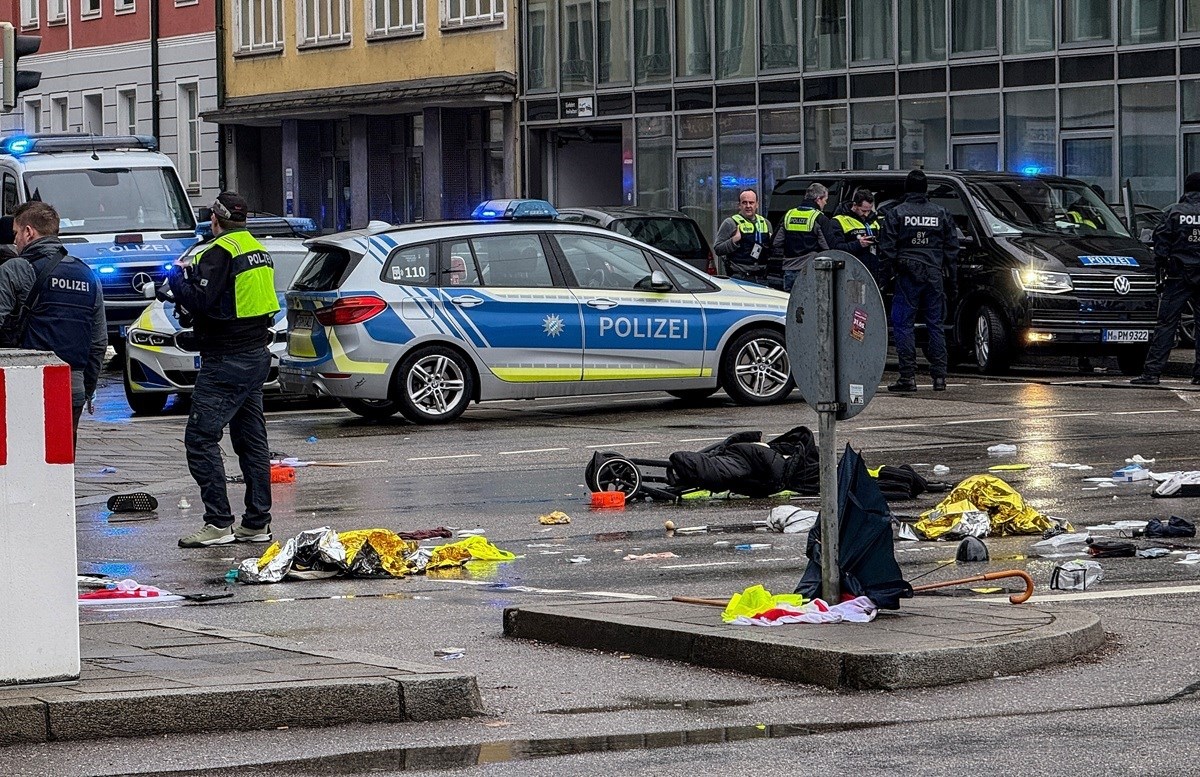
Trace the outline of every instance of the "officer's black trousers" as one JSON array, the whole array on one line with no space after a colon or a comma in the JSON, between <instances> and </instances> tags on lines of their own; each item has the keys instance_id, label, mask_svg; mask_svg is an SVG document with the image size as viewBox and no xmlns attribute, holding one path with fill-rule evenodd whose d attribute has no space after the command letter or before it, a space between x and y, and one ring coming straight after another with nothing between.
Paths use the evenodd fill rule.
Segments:
<instances>
[{"instance_id":1,"label":"officer's black trousers","mask_svg":"<svg viewBox=\"0 0 1200 777\"><path fill-rule=\"evenodd\" d=\"M1159 302L1158 320L1142 374L1153 376L1160 376L1166 365L1175 342L1179 321L1188 301L1191 300L1195 309L1200 309L1200 285L1192 285L1186 279L1178 277L1167 277ZM1196 357L1193 367L1193 375L1200 378L1200 339L1196 341Z\"/></svg>"},{"instance_id":2,"label":"officer's black trousers","mask_svg":"<svg viewBox=\"0 0 1200 777\"><path fill-rule=\"evenodd\" d=\"M945 377L947 372L947 353L943 329L946 301L942 278L936 271L932 269L923 273L922 277L903 271L897 274L891 314L893 336L899 362L899 373L901 378L914 379L916 372L915 324L917 312L921 313L927 328L928 341L924 351L930 365L930 372L933 377Z\"/></svg>"}]
</instances>

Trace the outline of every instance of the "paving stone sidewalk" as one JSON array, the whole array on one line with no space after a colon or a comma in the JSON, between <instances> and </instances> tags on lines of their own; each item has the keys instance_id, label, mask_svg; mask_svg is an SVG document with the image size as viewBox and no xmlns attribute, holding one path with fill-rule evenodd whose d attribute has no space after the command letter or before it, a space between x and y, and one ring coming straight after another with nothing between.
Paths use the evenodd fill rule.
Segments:
<instances>
[{"instance_id":1,"label":"paving stone sidewalk","mask_svg":"<svg viewBox=\"0 0 1200 777\"><path fill-rule=\"evenodd\" d=\"M82 670L78 682L35 686L0 686L0 745L206 731L337 725L352 722L389 722L435 720L481 714L482 702L474 676L375 656L300 649L287 640L185 622L125 621L81 624Z\"/></svg>"},{"instance_id":2,"label":"paving stone sidewalk","mask_svg":"<svg viewBox=\"0 0 1200 777\"><path fill-rule=\"evenodd\" d=\"M720 608L665 600L580 602L524 606L505 610L504 635L582 648L631 653L835 688L884 689L940 685L1015 673L1069 660L1100 648L1106 637L1097 615L1077 609L1054 609L1031 605L994 604L930 597L903 601L899 612L882 611L872 623L815 625L799 624L765 627L722 624Z\"/></svg>"}]
</instances>

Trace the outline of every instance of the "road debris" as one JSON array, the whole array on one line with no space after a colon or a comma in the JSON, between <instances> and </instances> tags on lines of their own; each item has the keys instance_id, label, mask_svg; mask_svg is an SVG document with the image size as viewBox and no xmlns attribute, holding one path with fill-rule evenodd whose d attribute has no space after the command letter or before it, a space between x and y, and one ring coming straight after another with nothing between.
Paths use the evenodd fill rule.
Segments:
<instances>
[{"instance_id":1,"label":"road debris","mask_svg":"<svg viewBox=\"0 0 1200 777\"><path fill-rule=\"evenodd\" d=\"M568 563L574 563L578 564L583 563L589 563L591 559L585 556L581 555L577 555L568 559Z\"/></svg>"},{"instance_id":2,"label":"road debris","mask_svg":"<svg viewBox=\"0 0 1200 777\"><path fill-rule=\"evenodd\" d=\"M818 517L818 512L789 505L773 507L766 522L767 527L774 531L788 534L799 533L810 531L815 524Z\"/></svg>"},{"instance_id":3,"label":"road debris","mask_svg":"<svg viewBox=\"0 0 1200 777\"><path fill-rule=\"evenodd\" d=\"M136 512L150 512L158 509L159 504L157 499L151 494L144 492L135 492L124 494L115 494L109 497L106 503L107 509L113 513Z\"/></svg>"},{"instance_id":4,"label":"road debris","mask_svg":"<svg viewBox=\"0 0 1200 777\"><path fill-rule=\"evenodd\" d=\"M989 475L974 475L960 482L940 504L925 512L913 526L915 534L924 539L937 539L942 537L959 538L965 536L1003 536L1017 534L1041 534L1058 524L1070 529L1069 523L1048 517L1026 504L1020 494L1002 479Z\"/></svg>"},{"instance_id":5,"label":"road debris","mask_svg":"<svg viewBox=\"0 0 1200 777\"><path fill-rule=\"evenodd\" d=\"M538 520L541 525L559 525L568 524L572 521L567 514L561 511L555 510L550 513L539 516Z\"/></svg>"},{"instance_id":6,"label":"road debris","mask_svg":"<svg viewBox=\"0 0 1200 777\"><path fill-rule=\"evenodd\" d=\"M1051 574L1050 587L1056 590L1086 590L1102 580L1104 575L1102 566L1097 561L1080 559L1066 562L1055 566Z\"/></svg>"},{"instance_id":7,"label":"road debris","mask_svg":"<svg viewBox=\"0 0 1200 777\"><path fill-rule=\"evenodd\" d=\"M666 552L641 554L628 554L622 558L623 561L639 561L680 558L677 554L668 551Z\"/></svg>"},{"instance_id":8,"label":"road debris","mask_svg":"<svg viewBox=\"0 0 1200 777\"><path fill-rule=\"evenodd\" d=\"M1149 559L1158 558L1170 555L1171 551L1167 548L1157 547L1145 548L1137 551L1137 557Z\"/></svg>"},{"instance_id":9,"label":"road debris","mask_svg":"<svg viewBox=\"0 0 1200 777\"><path fill-rule=\"evenodd\" d=\"M938 464L933 466L932 473L939 476L945 475L950 473L950 469L947 465Z\"/></svg>"},{"instance_id":10,"label":"road debris","mask_svg":"<svg viewBox=\"0 0 1200 777\"><path fill-rule=\"evenodd\" d=\"M448 648L441 648L433 650L433 656L442 658L444 660L452 660L461 658L465 655L466 649L459 647L450 647Z\"/></svg>"},{"instance_id":11,"label":"road debris","mask_svg":"<svg viewBox=\"0 0 1200 777\"><path fill-rule=\"evenodd\" d=\"M1015 454L1017 451L1017 446L1013 444L995 444L987 448L988 455L996 456L1009 455Z\"/></svg>"}]
</instances>

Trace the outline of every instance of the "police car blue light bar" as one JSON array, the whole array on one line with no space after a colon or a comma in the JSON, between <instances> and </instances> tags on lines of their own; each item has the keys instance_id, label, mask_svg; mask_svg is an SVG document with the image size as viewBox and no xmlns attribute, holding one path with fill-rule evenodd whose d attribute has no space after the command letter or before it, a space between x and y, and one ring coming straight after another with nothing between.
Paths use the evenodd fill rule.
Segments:
<instances>
[{"instance_id":1,"label":"police car blue light bar","mask_svg":"<svg viewBox=\"0 0 1200 777\"><path fill-rule=\"evenodd\" d=\"M157 140L151 135L126 135L114 136L92 135L77 133L13 135L0 143L0 152L15 156L33 153L52 153L57 152L133 150L156 151L158 147Z\"/></svg>"},{"instance_id":2,"label":"police car blue light bar","mask_svg":"<svg viewBox=\"0 0 1200 777\"><path fill-rule=\"evenodd\" d=\"M535 199L500 199L485 201L479 204L472 213L471 219L483 220L552 220L558 217L558 212L548 201Z\"/></svg>"}]
</instances>

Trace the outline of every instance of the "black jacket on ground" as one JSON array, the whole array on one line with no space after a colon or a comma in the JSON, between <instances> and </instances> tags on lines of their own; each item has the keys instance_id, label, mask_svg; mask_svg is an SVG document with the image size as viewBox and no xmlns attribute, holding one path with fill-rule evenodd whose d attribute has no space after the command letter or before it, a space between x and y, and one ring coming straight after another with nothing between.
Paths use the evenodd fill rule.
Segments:
<instances>
[{"instance_id":1,"label":"black jacket on ground","mask_svg":"<svg viewBox=\"0 0 1200 777\"><path fill-rule=\"evenodd\" d=\"M168 282L176 302L194 317L193 328L201 355L224 355L249 352L264 347L270 342L274 316L266 315L239 319L236 314L234 291L233 257L221 244L215 244L204 250L199 262L188 268L174 267L168 276Z\"/></svg>"},{"instance_id":2,"label":"black jacket on ground","mask_svg":"<svg viewBox=\"0 0 1200 777\"><path fill-rule=\"evenodd\" d=\"M1185 276L1193 282L1200 281L1200 193L1192 192L1184 195L1179 202L1166 210L1163 221L1155 228L1153 236L1156 265L1170 276Z\"/></svg>"},{"instance_id":3,"label":"black jacket on ground","mask_svg":"<svg viewBox=\"0 0 1200 777\"><path fill-rule=\"evenodd\" d=\"M953 218L945 208L929 201L926 195L911 193L899 204L887 211L882 220L879 253L884 272L889 276L904 271L922 278L932 269L947 276L953 284L956 280L956 266L959 244Z\"/></svg>"},{"instance_id":4,"label":"black jacket on ground","mask_svg":"<svg viewBox=\"0 0 1200 777\"><path fill-rule=\"evenodd\" d=\"M805 427L797 427L765 444L761 443L761 431L743 432L731 436L722 442L698 452L689 451L675 452L669 457L671 485L680 489L702 488L716 492L727 491L755 498L765 497L783 490L791 490L810 495L817 493L819 486L818 451L811 431Z\"/></svg>"}]
</instances>

